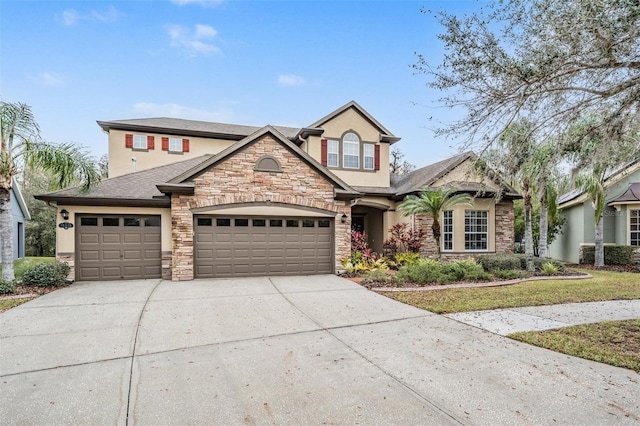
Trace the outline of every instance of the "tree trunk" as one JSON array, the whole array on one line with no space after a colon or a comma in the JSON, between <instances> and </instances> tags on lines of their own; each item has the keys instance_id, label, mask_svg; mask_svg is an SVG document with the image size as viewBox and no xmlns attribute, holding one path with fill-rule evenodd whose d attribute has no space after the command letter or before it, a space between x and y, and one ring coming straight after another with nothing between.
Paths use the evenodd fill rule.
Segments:
<instances>
[{"instance_id":1,"label":"tree trunk","mask_svg":"<svg viewBox=\"0 0 640 426\"><path fill-rule=\"evenodd\" d=\"M599 218L597 223L595 227L595 258L594 267L604 267L604 255L603 232L603 214Z\"/></svg>"},{"instance_id":2,"label":"tree trunk","mask_svg":"<svg viewBox=\"0 0 640 426\"><path fill-rule=\"evenodd\" d=\"M524 204L525 235L525 254L527 271L531 272L535 272L534 257L533 233L532 231L532 208L530 187L527 182L523 182Z\"/></svg>"},{"instance_id":3,"label":"tree trunk","mask_svg":"<svg viewBox=\"0 0 640 426\"><path fill-rule=\"evenodd\" d=\"M13 264L13 219L10 196L10 188L0 188L0 237L2 265L2 279L4 280L13 281L15 278Z\"/></svg>"},{"instance_id":4,"label":"tree trunk","mask_svg":"<svg viewBox=\"0 0 640 426\"><path fill-rule=\"evenodd\" d=\"M432 226L432 231L435 241L436 241L437 253L438 258L442 257L441 256L440 239L441 235L440 224L438 220L434 216L434 220Z\"/></svg>"},{"instance_id":5,"label":"tree trunk","mask_svg":"<svg viewBox=\"0 0 640 426\"><path fill-rule=\"evenodd\" d=\"M538 252L540 258L547 258L548 256L547 252L548 222L548 208L546 198L541 201L540 213L539 230L539 237Z\"/></svg>"}]
</instances>

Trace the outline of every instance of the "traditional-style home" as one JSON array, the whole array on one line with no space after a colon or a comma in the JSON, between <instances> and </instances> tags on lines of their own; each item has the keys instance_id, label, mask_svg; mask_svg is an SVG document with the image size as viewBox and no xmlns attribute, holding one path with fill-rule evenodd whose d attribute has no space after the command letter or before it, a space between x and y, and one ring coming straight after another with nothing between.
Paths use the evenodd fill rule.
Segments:
<instances>
[{"instance_id":1,"label":"traditional-style home","mask_svg":"<svg viewBox=\"0 0 640 426\"><path fill-rule=\"evenodd\" d=\"M351 229L366 230L371 248L379 252L391 226L402 221L429 228L429 217L402 217L395 207L407 194L417 194L423 186L449 186L475 195L474 206L443 212L442 252L450 257L481 253L511 253L513 248L513 199L520 196L497 178L479 177L473 172L474 154L463 153L402 176L389 175L389 147L400 139L353 100L304 128L271 126L259 127L168 118L98 121L99 126L109 135L109 177L87 193L74 187L36 197L58 205L57 258L71 263L76 280L99 280L153 278L189 280L194 278L335 273L341 271L341 259L349 255ZM436 252L430 229L426 229L425 253Z\"/></svg>"}]
</instances>

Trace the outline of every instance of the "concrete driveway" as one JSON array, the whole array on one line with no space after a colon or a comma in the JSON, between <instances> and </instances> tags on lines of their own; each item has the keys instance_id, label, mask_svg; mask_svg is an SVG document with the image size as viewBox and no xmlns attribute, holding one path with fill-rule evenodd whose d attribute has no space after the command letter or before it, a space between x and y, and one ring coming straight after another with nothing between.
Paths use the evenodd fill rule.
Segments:
<instances>
[{"instance_id":1,"label":"concrete driveway","mask_svg":"<svg viewBox=\"0 0 640 426\"><path fill-rule=\"evenodd\" d=\"M637 424L640 419L640 374L536 348L449 319L398 303L335 276L315 276L212 280L197 280L189 282L147 281L77 283L1 314L0 404L2 424L439 424Z\"/></svg>"}]
</instances>

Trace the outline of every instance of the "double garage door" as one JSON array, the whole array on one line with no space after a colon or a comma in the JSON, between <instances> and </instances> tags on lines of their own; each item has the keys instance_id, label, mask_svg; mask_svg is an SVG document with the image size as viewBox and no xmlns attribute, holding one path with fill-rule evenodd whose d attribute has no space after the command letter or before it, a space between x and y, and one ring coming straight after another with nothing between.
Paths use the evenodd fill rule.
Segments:
<instances>
[{"instance_id":1,"label":"double garage door","mask_svg":"<svg viewBox=\"0 0 640 426\"><path fill-rule=\"evenodd\" d=\"M195 278L216 277L316 274L333 273L333 219L324 218L258 217L228 217L196 216L194 220L195 242Z\"/></svg>"},{"instance_id":2,"label":"double garage door","mask_svg":"<svg viewBox=\"0 0 640 426\"><path fill-rule=\"evenodd\" d=\"M156 278L161 278L161 220L159 216L113 215L81 215L76 218L76 280L110 280Z\"/></svg>"},{"instance_id":3,"label":"double garage door","mask_svg":"<svg viewBox=\"0 0 640 426\"><path fill-rule=\"evenodd\" d=\"M200 215L194 217L194 270L196 278L280 275L321 274L333 272L334 219L311 217L224 217ZM76 219L76 280L109 280L161 278L161 216L121 215L79 215Z\"/></svg>"}]
</instances>

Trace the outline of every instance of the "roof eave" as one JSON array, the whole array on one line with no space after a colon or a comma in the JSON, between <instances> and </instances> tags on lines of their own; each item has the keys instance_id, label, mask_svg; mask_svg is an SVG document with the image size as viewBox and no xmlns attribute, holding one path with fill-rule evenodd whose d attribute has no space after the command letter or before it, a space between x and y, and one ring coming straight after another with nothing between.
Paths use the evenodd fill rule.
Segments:
<instances>
[{"instance_id":1,"label":"roof eave","mask_svg":"<svg viewBox=\"0 0 640 426\"><path fill-rule=\"evenodd\" d=\"M169 197L162 196L151 199L112 198L106 198L71 197L57 197L48 195L37 195L33 197L44 202L54 202L58 205L72 205L95 206L110 206L143 207L170 207L171 202Z\"/></svg>"},{"instance_id":2,"label":"roof eave","mask_svg":"<svg viewBox=\"0 0 640 426\"><path fill-rule=\"evenodd\" d=\"M220 132L212 132L165 127L140 124L135 124L112 122L97 121L98 125L105 131L107 132L112 129L119 130L128 130L132 131L139 130L143 130L150 133L158 133L171 135L188 136L213 138L218 139L238 141L246 137L246 135L240 134Z\"/></svg>"},{"instance_id":3,"label":"roof eave","mask_svg":"<svg viewBox=\"0 0 640 426\"><path fill-rule=\"evenodd\" d=\"M159 191L164 194L171 194L190 195L194 195L195 188L193 184L158 184L156 186Z\"/></svg>"}]
</instances>

